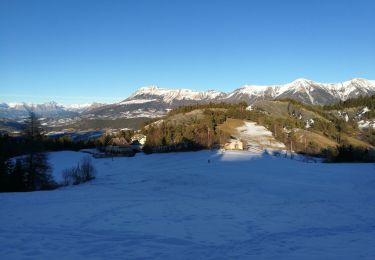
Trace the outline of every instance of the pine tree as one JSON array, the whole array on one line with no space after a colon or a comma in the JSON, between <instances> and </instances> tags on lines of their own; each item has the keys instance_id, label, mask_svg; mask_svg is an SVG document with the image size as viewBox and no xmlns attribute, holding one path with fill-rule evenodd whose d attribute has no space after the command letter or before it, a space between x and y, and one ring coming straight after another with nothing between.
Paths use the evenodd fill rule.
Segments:
<instances>
[{"instance_id":1,"label":"pine tree","mask_svg":"<svg viewBox=\"0 0 375 260\"><path fill-rule=\"evenodd\" d=\"M29 111L29 116L27 120L25 120L25 128L24 133L26 137L32 140L36 140L41 138L41 134L42 130L40 123L37 116L36 115L33 111Z\"/></svg>"},{"instance_id":2,"label":"pine tree","mask_svg":"<svg viewBox=\"0 0 375 260\"><path fill-rule=\"evenodd\" d=\"M0 192L4 192L11 191L10 180L10 168L11 168L9 160L7 160L1 156L0 159Z\"/></svg>"},{"instance_id":3,"label":"pine tree","mask_svg":"<svg viewBox=\"0 0 375 260\"><path fill-rule=\"evenodd\" d=\"M22 161L19 159L18 158L12 172L11 183L12 192L13 191L26 191L26 181L25 172L22 165Z\"/></svg>"},{"instance_id":4,"label":"pine tree","mask_svg":"<svg viewBox=\"0 0 375 260\"><path fill-rule=\"evenodd\" d=\"M25 185L28 190L52 189L56 185L53 180L52 176L50 174L51 169L48 163L48 155L43 151L42 138L42 129L39 121L37 117L34 112L30 112L28 120L26 120L26 125L24 133L28 143L28 154L23 158L22 163L25 173Z\"/></svg>"}]
</instances>

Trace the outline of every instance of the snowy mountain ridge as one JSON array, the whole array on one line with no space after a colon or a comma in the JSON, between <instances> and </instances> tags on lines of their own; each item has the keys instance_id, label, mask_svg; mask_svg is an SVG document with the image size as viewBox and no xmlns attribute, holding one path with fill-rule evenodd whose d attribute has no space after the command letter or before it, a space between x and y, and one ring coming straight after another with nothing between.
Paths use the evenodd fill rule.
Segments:
<instances>
[{"instance_id":1,"label":"snowy mountain ridge","mask_svg":"<svg viewBox=\"0 0 375 260\"><path fill-rule=\"evenodd\" d=\"M360 96L366 96L375 94L375 81L366 79L359 78L337 83L321 83L302 78L300 78L289 83L281 85L244 85L229 93L213 90L201 91L197 91L189 89L179 89L163 88L153 85L140 88L127 98L119 102L111 104L101 104L99 103L64 106L52 101L44 104L4 103L0 104L0 118L18 118L27 116L29 109L33 110L42 117L65 118L70 118L80 116L93 119L97 118L112 119L120 118L155 117L159 117L165 115L168 110L178 106L207 103L211 102L215 103L222 102L231 103L246 102L250 105L258 101L264 100L285 99L293 99L307 104L316 105L323 105L332 104L337 102Z\"/></svg>"},{"instance_id":2,"label":"snowy mountain ridge","mask_svg":"<svg viewBox=\"0 0 375 260\"><path fill-rule=\"evenodd\" d=\"M41 103L43 104L24 103L26 102L20 103L15 102L5 103L0 103L0 118L14 118L27 117L30 110L42 117L70 117L77 116L82 113L89 110L103 106L104 104L99 103L63 105L56 103L58 102L50 101L52 102Z\"/></svg>"},{"instance_id":3,"label":"snowy mountain ridge","mask_svg":"<svg viewBox=\"0 0 375 260\"><path fill-rule=\"evenodd\" d=\"M134 100L132 99L138 99L143 96L152 96L163 101L167 103L171 103L175 100L197 100L214 99L225 95L226 93L213 90L209 90L205 92L194 91L190 89L173 89L161 88L157 86L151 85L153 86L149 86L143 87L139 89L128 98L124 101Z\"/></svg>"},{"instance_id":4,"label":"snowy mountain ridge","mask_svg":"<svg viewBox=\"0 0 375 260\"><path fill-rule=\"evenodd\" d=\"M300 78L283 85L245 85L231 92L227 93L212 90L199 92L188 89L174 89L160 88L157 86L148 86L140 88L129 97L123 101L128 102L132 100L141 99L145 101L152 99L161 101L169 104L178 103L178 101L187 101L232 102L246 101L251 104L260 99L267 100L278 98L292 98L307 104L316 104L323 105L358 96L375 94L375 81L366 79L356 78L348 81L336 83L321 83L302 78Z\"/></svg>"},{"instance_id":5,"label":"snowy mountain ridge","mask_svg":"<svg viewBox=\"0 0 375 260\"><path fill-rule=\"evenodd\" d=\"M43 109L48 110L61 108L62 109L69 110L73 110L86 109L92 107L96 107L104 105L104 104L94 102L94 103L73 104L66 105L60 104L54 101L49 102L37 104L33 103L21 102L11 102L7 103L7 102L0 103L0 107L3 108L10 108L22 110L33 109L40 110L38 109Z\"/></svg>"}]
</instances>

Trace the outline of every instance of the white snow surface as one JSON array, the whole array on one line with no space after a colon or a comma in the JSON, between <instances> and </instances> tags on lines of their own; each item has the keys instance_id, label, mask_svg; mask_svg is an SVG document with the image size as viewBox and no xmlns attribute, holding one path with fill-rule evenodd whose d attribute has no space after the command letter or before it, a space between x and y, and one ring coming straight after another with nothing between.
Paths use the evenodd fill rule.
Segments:
<instances>
[{"instance_id":1,"label":"white snow surface","mask_svg":"<svg viewBox=\"0 0 375 260\"><path fill-rule=\"evenodd\" d=\"M91 103L84 103L82 104L74 104L64 105L65 108L70 109L81 109L90 107L93 104Z\"/></svg>"},{"instance_id":2,"label":"white snow surface","mask_svg":"<svg viewBox=\"0 0 375 260\"><path fill-rule=\"evenodd\" d=\"M358 115L358 117L361 117L366 113L370 111L371 111L367 106L362 109L362 110Z\"/></svg>"},{"instance_id":3,"label":"white snow surface","mask_svg":"<svg viewBox=\"0 0 375 260\"><path fill-rule=\"evenodd\" d=\"M216 98L224 94L224 93L217 91L213 90L209 90L204 92L195 91L188 89L173 89L161 88L157 86L147 86L139 89L123 102L128 102L134 100L138 98L138 96L147 95L157 96L162 98L165 103L170 103L174 100L203 100L208 99L208 100Z\"/></svg>"},{"instance_id":4,"label":"white snow surface","mask_svg":"<svg viewBox=\"0 0 375 260\"><path fill-rule=\"evenodd\" d=\"M244 122L244 125L240 127L237 128L239 132L249 135L253 137L257 137L257 138L265 136L270 137L272 136L272 133L263 126L259 125L254 122Z\"/></svg>"},{"instance_id":5,"label":"white snow surface","mask_svg":"<svg viewBox=\"0 0 375 260\"><path fill-rule=\"evenodd\" d=\"M315 121L311 118L307 120L306 120L305 124L305 128L307 128L307 129L313 126L314 122Z\"/></svg>"},{"instance_id":6,"label":"white snow surface","mask_svg":"<svg viewBox=\"0 0 375 260\"><path fill-rule=\"evenodd\" d=\"M22 193L0 193L0 245L1 259L299 259L375 259L375 177L373 164L334 164L308 163L282 158L245 152L231 152L202 151L198 152L145 155L139 154L132 158L92 159L98 171L97 179L85 184L49 191ZM78 152L52 152L50 159L55 168L55 174L65 167L73 166L85 154Z\"/></svg>"},{"instance_id":7,"label":"white snow surface","mask_svg":"<svg viewBox=\"0 0 375 260\"><path fill-rule=\"evenodd\" d=\"M11 102L9 103L4 103L7 105L11 108L15 108L19 107L23 105L23 103L15 102Z\"/></svg>"},{"instance_id":8,"label":"white snow surface","mask_svg":"<svg viewBox=\"0 0 375 260\"><path fill-rule=\"evenodd\" d=\"M369 121L371 120L360 120L358 123L358 127L362 129L364 128L368 128L370 127L375 128L375 121L373 120Z\"/></svg>"},{"instance_id":9,"label":"white snow surface","mask_svg":"<svg viewBox=\"0 0 375 260\"><path fill-rule=\"evenodd\" d=\"M136 100L123 101L118 104L124 105L135 104L140 104L152 102L157 100L153 99L134 99Z\"/></svg>"},{"instance_id":10,"label":"white snow surface","mask_svg":"<svg viewBox=\"0 0 375 260\"><path fill-rule=\"evenodd\" d=\"M247 142L247 144L253 147L258 147L261 149L267 148L271 148L276 149L285 148L285 145L283 143L279 142L275 139L270 131L263 126L259 125L254 122L244 122L244 125L237 128L238 134L238 138Z\"/></svg>"}]
</instances>

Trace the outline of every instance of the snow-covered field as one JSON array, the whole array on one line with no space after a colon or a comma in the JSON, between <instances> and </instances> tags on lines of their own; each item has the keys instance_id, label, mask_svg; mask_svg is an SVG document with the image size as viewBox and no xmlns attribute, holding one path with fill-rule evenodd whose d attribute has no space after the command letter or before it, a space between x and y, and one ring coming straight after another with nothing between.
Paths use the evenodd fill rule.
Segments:
<instances>
[{"instance_id":1,"label":"snow-covered field","mask_svg":"<svg viewBox=\"0 0 375 260\"><path fill-rule=\"evenodd\" d=\"M375 170L373 164L335 164L305 163L288 159L244 152L226 152L222 154L216 152L203 151L199 152L144 155L139 154L132 158L94 159L98 172L97 180L85 184L51 191L24 193L0 193L0 259L299 259L375 259ZM60 174L62 169L75 165L84 154L75 152L58 152L51 155L51 162L56 166L54 174Z\"/></svg>"}]
</instances>

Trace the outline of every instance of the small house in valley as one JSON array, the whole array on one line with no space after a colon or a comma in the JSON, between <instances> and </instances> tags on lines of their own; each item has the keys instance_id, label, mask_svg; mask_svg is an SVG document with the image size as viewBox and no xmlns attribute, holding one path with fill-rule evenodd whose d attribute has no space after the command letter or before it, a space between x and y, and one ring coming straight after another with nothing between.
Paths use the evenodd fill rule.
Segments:
<instances>
[{"instance_id":1,"label":"small house in valley","mask_svg":"<svg viewBox=\"0 0 375 260\"><path fill-rule=\"evenodd\" d=\"M104 151L106 154L128 156L133 156L135 152L134 151L133 147L128 143L124 137L115 137L110 140L108 144L104 149Z\"/></svg>"},{"instance_id":2,"label":"small house in valley","mask_svg":"<svg viewBox=\"0 0 375 260\"><path fill-rule=\"evenodd\" d=\"M125 146L129 145L129 144L124 137L114 137L116 138L112 138L109 142L108 145L117 146Z\"/></svg>"},{"instance_id":3,"label":"small house in valley","mask_svg":"<svg viewBox=\"0 0 375 260\"><path fill-rule=\"evenodd\" d=\"M231 139L229 142L224 145L224 149L227 150L243 150L244 148L244 143L242 141L235 139Z\"/></svg>"}]
</instances>

